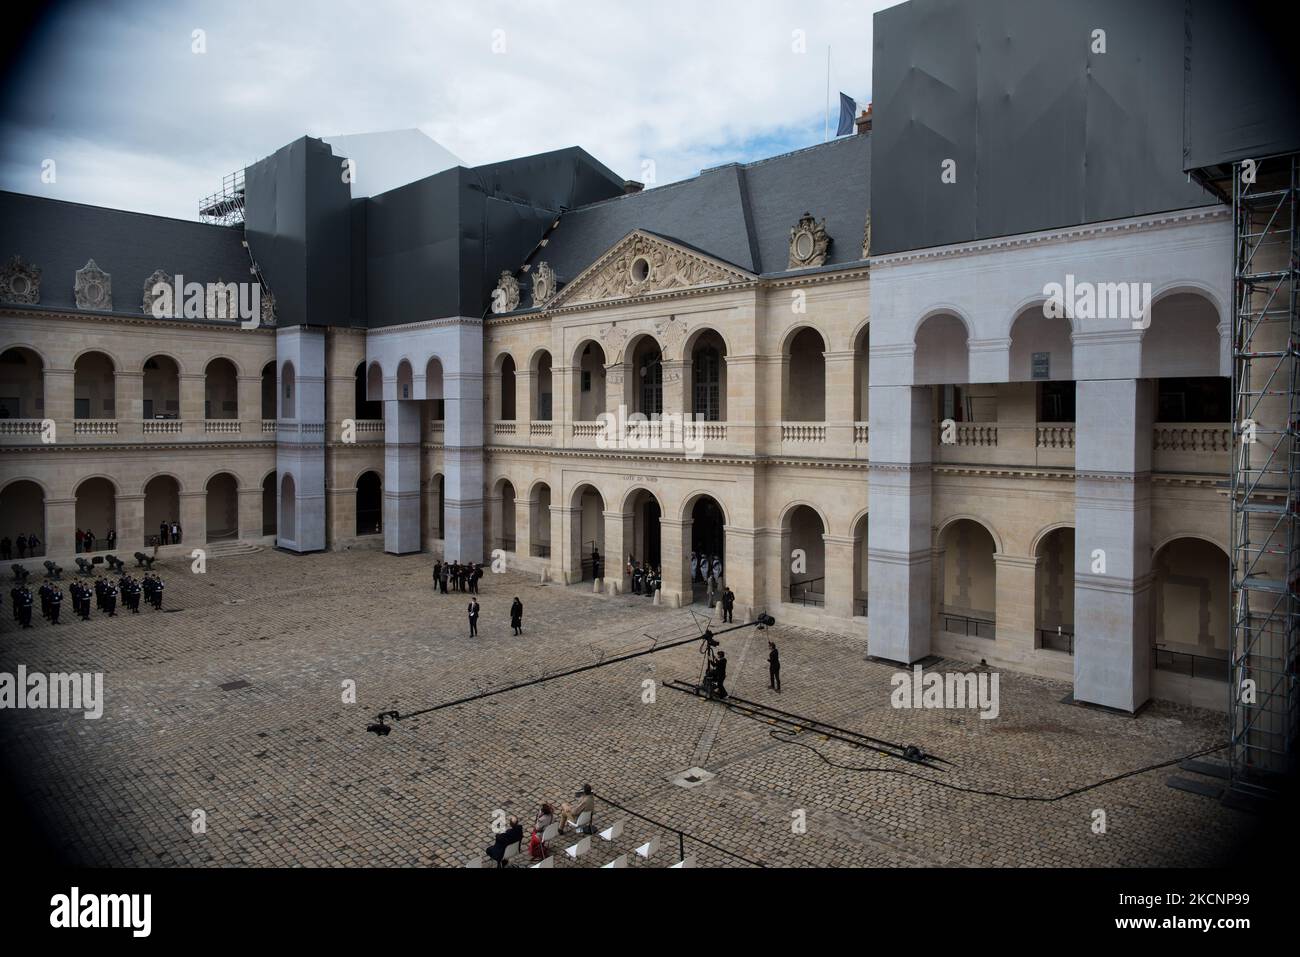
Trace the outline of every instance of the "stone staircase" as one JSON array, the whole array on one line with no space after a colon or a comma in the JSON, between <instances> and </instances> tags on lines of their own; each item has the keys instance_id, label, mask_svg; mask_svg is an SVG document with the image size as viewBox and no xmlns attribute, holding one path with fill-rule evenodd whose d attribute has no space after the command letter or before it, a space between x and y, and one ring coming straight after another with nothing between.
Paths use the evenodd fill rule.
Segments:
<instances>
[{"instance_id":1,"label":"stone staircase","mask_svg":"<svg viewBox=\"0 0 1300 957\"><path fill-rule=\"evenodd\" d=\"M219 558L234 557L254 554L263 550L263 546L254 544L241 540L228 540L208 544L204 547L208 558Z\"/></svg>"}]
</instances>

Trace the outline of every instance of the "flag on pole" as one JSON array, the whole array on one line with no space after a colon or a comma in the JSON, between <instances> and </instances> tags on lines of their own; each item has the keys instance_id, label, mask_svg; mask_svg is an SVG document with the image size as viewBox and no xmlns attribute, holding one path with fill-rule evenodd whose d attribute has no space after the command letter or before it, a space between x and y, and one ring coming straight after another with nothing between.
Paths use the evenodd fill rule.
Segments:
<instances>
[{"instance_id":1,"label":"flag on pole","mask_svg":"<svg viewBox=\"0 0 1300 957\"><path fill-rule=\"evenodd\" d=\"M856 104L855 100L842 92L840 92L840 116L836 136L841 136L853 133L855 129Z\"/></svg>"}]
</instances>

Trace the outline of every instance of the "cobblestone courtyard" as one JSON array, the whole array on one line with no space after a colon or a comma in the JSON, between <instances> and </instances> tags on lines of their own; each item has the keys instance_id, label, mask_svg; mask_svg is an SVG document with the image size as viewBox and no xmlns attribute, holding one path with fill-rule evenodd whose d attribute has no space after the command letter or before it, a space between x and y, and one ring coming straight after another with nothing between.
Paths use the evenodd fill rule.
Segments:
<instances>
[{"instance_id":1,"label":"cobblestone courtyard","mask_svg":"<svg viewBox=\"0 0 1300 957\"><path fill-rule=\"evenodd\" d=\"M404 721L385 739L364 731L381 709L412 710L569 667L696 633L692 615L631 596L609 599L512 573L484 577L480 637L468 638L462 596L432 594L429 557L357 552L296 557L264 550L254 555L211 559L204 576L174 558L165 568L167 612L76 620L65 601L64 625L17 630L7 603L0 624L0 671L104 672L105 714L97 722L69 712L17 710L0 713L0 741L21 794L74 862L94 865L461 866L488 845L494 810L517 813L528 826L541 800L565 800L582 781L629 808L753 860L794 866L987 865L1207 865L1228 860L1250 819L1209 799L1166 787L1174 767L1144 773L1059 801L1017 801L940 787L928 781L1003 794L1048 796L1219 743L1221 716L1155 702L1135 719L1062 704L1067 685L1003 672L1000 717L982 721L976 711L904 710L889 706L891 666L867 661L862 643L779 624L765 634L747 628L725 637L732 693L890 740L918 745L954 763L946 773L927 770L805 733L792 742L753 720L664 688L643 704L644 679L697 678L701 659L693 644ZM650 866L675 860L675 835L629 818L625 835L611 844L600 842L577 866L597 866L660 833L664 846ZM782 650L784 693L767 690L766 640L771 635ZM702 865L735 866L744 862L687 839L687 849ZM687 790L669 779L695 765L718 776ZM516 594L525 604L525 634L512 637L506 610ZM206 812L206 834L192 834L191 813ZM357 704L343 704L342 684L356 681ZM807 833L792 833L792 813L806 812ZM1106 833L1093 833L1093 810L1106 811ZM598 805L598 825L626 817ZM971 666L945 660L938 669L968 671Z\"/></svg>"}]
</instances>

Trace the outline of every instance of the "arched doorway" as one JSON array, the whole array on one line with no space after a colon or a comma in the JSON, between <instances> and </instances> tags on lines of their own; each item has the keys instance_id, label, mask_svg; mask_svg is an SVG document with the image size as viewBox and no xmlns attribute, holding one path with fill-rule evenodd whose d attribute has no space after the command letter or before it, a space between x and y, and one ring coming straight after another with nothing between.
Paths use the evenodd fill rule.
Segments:
<instances>
[{"instance_id":1,"label":"arched doorway","mask_svg":"<svg viewBox=\"0 0 1300 957\"><path fill-rule=\"evenodd\" d=\"M21 535L25 540L34 535L38 539L37 557L45 553L45 498L43 489L33 480L17 480L8 483L0 491L0 540L9 540L9 552L1 557L20 557L17 541Z\"/></svg>"},{"instance_id":2,"label":"arched doorway","mask_svg":"<svg viewBox=\"0 0 1300 957\"><path fill-rule=\"evenodd\" d=\"M868 573L869 565L867 551L868 547L869 515L863 514L855 523L853 529L853 554L854 568L852 585L853 589L853 616L864 617L868 616Z\"/></svg>"},{"instance_id":3,"label":"arched doorway","mask_svg":"<svg viewBox=\"0 0 1300 957\"><path fill-rule=\"evenodd\" d=\"M292 420L296 418L296 375L293 363L287 360L283 365L281 379L281 418Z\"/></svg>"},{"instance_id":4,"label":"arched doorway","mask_svg":"<svg viewBox=\"0 0 1300 957\"><path fill-rule=\"evenodd\" d=\"M530 554L534 557L549 558L551 553L551 491L548 483L540 482L534 485L531 493L529 513L530 517Z\"/></svg>"},{"instance_id":5,"label":"arched doorway","mask_svg":"<svg viewBox=\"0 0 1300 957\"><path fill-rule=\"evenodd\" d=\"M276 476L274 470L266 475L262 483L262 535L267 536L272 536L277 534Z\"/></svg>"},{"instance_id":6,"label":"arched doorway","mask_svg":"<svg viewBox=\"0 0 1300 957\"><path fill-rule=\"evenodd\" d=\"M808 505L799 504L788 510L783 519L783 539L788 545L782 557L782 579L786 600L796 604L821 607L825 602L825 525L819 513Z\"/></svg>"},{"instance_id":7,"label":"arched doorway","mask_svg":"<svg viewBox=\"0 0 1300 957\"><path fill-rule=\"evenodd\" d=\"M358 536L382 533L383 504L382 495L382 481L380 475L371 469L359 475L356 484L356 517L355 532Z\"/></svg>"},{"instance_id":8,"label":"arched doorway","mask_svg":"<svg viewBox=\"0 0 1300 957\"><path fill-rule=\"evenodd\" d=\"M116 488L107 478L96 477L85 480L78 485L75 492L75 524L77 528L90 531L95 535L96 549L102 548L109 532L116 529Z\"/></svg>"},{"instance_id":9,"label":"arched doorway","mask_svg":"<svg viewBox=\"0 0 1300 957\"><path fill-rule=\"evenodd\" d=\"M599 343L590 340L580 343L576 350L572 402L573 420L586 422L595 421L606 409L606 357L603 349Z\"/></svg>"},{"instance_id":10,"label":"arched doorway","mask_svg":"<svg viewBox=\"0 0 1300 957\"><path fill-rule=\"evenodd\" d=\"M639 414L649 417L663 414L663 370L662 351L659 344L652 336L643 335L636 338L628 347L628 368L625 374L625 402L631 414Z\"/></svg>"},{"instance_id":11,"label":"arched doorway","mask_svg":"<svg viewBox=\"0 0 1300 957\"><path fill-rule=\"evenodd\" d=\"M1153 667L1157 670L1192 678L1226 682L1229 678L1229 658L1231 629L1228 555L1218 545L1199 538L1180 537L1166 543L1153 555L1152 618Z\"/></svg>"},{"instance_id":12,"label":"arched doorway","mask_svg":"<svg viewBox=\"0 0 1300 957\"><path fill-rule=\"evenodd\" d=\"M708 578L712 573L720 587L726 579L725 532L725 516L719 503L712 496L700 495L694 502L690 510L691 532L691 553L688 559L694 601L706 600Z\"/></svg>"},{"instance_id":13,"label":"arched doorway","mask_svg":"<svg viewBox=\"0 0 1300 957\"><path fill-rule=\"evenodd\" d=\"M205 370L205 394L204 415L205 419L235 419L239 417L238 406L237 370L232 362L225 358L217 358L210 361Z\"/></svg>"},{"instance_id":14,"label":"arched doorway","mask_svg":"<svg viewBox=\"0 0 1300 957\"><path fill-rule=\"evenodd\" d=\"M272 361L267 363L263 368L261 374L261 419L266 420L272 420L277 418L276 403L276 363Z\"/></svg>"},{"instance_id":15,"label":"arched doorway","mask_svg":"<svg viewBox=\"0 0 1300 957\"><path fill-rule=\"evenodd\" d=\"M169 475L157 475L148 481L144 488L144 512L143 545L147 546L162 543L164 537L162 533L162 525L180 521L180 509L179 502L180 486L178 480ZM166 539L170 543L170 531Z\"/></svg>"},{"instance_id":16,"label":"arched doorway","mask_svg":"<svg viewBox=\"0 0 1300 957\"><path fill-rule=\"evenodd\" d=\"M501 479L497 485L498 510L496 527L498 531L492 547L513 553L516 549L516 496L513 484L508 479Z\"/></svg>"},{"instance_id":17,"label":"arched doorway","mask_svg":"<svg viewBox=\"0 0 1300 957\"><path fill-rule=\"evenodd\" d=\"M914 341L915 348L913 361L914 385L940 385L963 384L969 382L968 335L965 324L957 316L949 314L937 314L926 319L918 329Z\"/></svg>"},{"instance_id":18,"label":"arched doorway","mask_svg":"<svg viewBox=\"0 0 1300 957\"><path fill-rule=\"evenodd\" d=\"M533 372L532 383L531 414L535 421L552 421L553 392L552 361L549 351L541 350L532 359Z\"/></svg>"},{"instance_id":19,"label":"arched doorway","mask_svg":"<svg viewBox=\"0 0 1300 957\"><path fill-rule=\"evenodd\" d=\"M825 343L818 331L805 326L787 340L786 351L783 415L783 420L797 422L825 422L826 381L825 368Z\"/></svg>"},{"instance_id":20,"label":"arched doorway","mask_svg":"<svg viewBox=\"0 0 1300 957\"><path fill-rule=\"evenodd\" d=\"M367 420L376 420L382 418L382 403L378 401L371 401L368 397L369 388L366 362L362 361L356 368L354 375L354 419L358 421Z\"/></svg>"},{"instance_id":21,"label":"arched doorway","mask_svg":"<svg viewBox=\"0 0 1300 957\"><path fill-rule=\"evenodd\" d=\"M499 418L504 421L513 421L516 417L516 366L513 357L505 353L499 360L499 381L500 395Z\"/></svg>"},{"instance_id":22,"label":"arched doorway","mask_svg":"<svg viewBox=\"0 0 1300 957\"><path fill-rule=\"evenodd\" d=\"M438 540L445 540L445 478L443 474L437 473L430 482L431 493L433 500L430 504L430 513L433 517L432 524L432 537Z\"/></svg>"},{"instance_id":23,"label":"arched doorway","mask_svg":"<svg viewBox=\"0 0 1300 957\"><path fill-rule=\"evenodd\" d=\"M278 537L292 542L296 533L296 483L291 473L285 473L281 479L280 510L280 527L286 534L281 537L277 531Z\"/></svg>"},{"instance_id":24,"label":"arched doorway","mask_svg":"<svg viewBox=\"0 0 1300 957\"><path fill-rule=\"evenodd\" d=\"M38 354L28 348L14 347L0 353L0 419L39 419L44 417L44 391L43 362Z\"/></svg>"},{"instance_id":25,"label":"arched doorway","mask_svg":"<svg viewBox=\"0 0 1300 957\"><path fill-rule=\"evenodd\" d=\"M1063 527L1051 531L1041 539L1035 552L1036 567L1035 612L1036 631L1035 646L1074 654L1074 562L1075 536L1073 528Z\"/></svg>"},{"instance_id":26,"label":"arched doorway","mask_svg":"<svg viewBox=\"0 0 1300 957\"><path fill-rule=\"evenodd\" d=\"M211 542L237 539L239 535L238 480L231 473L222 472L213 476L208 480L206 491L207 540Z\"/></svg>"},{"instance_id":27,"label":"arched doorway","mask_svg":"<svg viewBox=\"0 0 1300 957\"><path fill-rule=\"evenodd\" d=\"M604 513L605 509L605 499L594 486L583 484L573 491L572 502L577 513L571 527L570 538L570 574L579 580L590 580L596 577L603 577L606 569Z\"/></svg>"},{"instance_id":28,"label":"arched doorway","mask_svg":"<svg viewBox=\"0 0 1300 957\"><path fill-rule=\"evenodd\" d=\"M143 416L144 420L159 419L178 419L180 414L180 375L179 366L171 357L164 355L155 355L145 361L143 367Z\"/></svg>"},{"instance_id":29,"label":"arched doorway","mask_svg":"<svg viewBox=\"0 0 1300 957\"><path fill-rule=\"evenodd\" d=\"M996 632L996 567L994 558L996 547L993 537L983 525L970 519L959 519L946 526L939 537L939 561L941 565L941 591L939 595L939 626L941 630L965 636L994 639Z\"/></svg>"},{"instance_id":30,"label":"arched doorway","mask_svg":"<svg viewBox=\"0 0 1300 957\"><path fill-rule=\"evenodd\" d=\"M854 345L854 418L857 423L869 423L869 335L870 327L866 326L859 332Z\"/></svg>"},{"instance_id":31,"label":"arched doorway","mask_svg":"<svg viewBox=\"0 0 1300 957\"><path fill-rule=\"evenodd\" d=\"M662 560L661 507L655 496L647 490L639 489L630 494L626 501L626 514L630 514L632 529L631 540L625 544L625 550L644 566L648 565L652 569L661 567ZM612 561L626 561L626 556L611 556Z\"/></svg>"},{"instance_id":32,"label":"arched doorway","mask_svg":"<svg viewBox=\"0 0 1300 957\"><path fill-rule=\"evenodd\" d=\"M727 390L726 343L715 330L705 329L694 336L691 342L689 352L690 361L688 367L690 376L686 396L688 407L686 411L706 421L726 421L726 408Z\"/></svg>"},{"instance_id":33,"label":"arched doorway","mask_svg":"<svg viewBox=\"0 0 1300 957\"><path fill-rule=\"evenodd\" d=\"M100 419L112 419L116 417L115 393L115 366L111 358L104 353L91 351L78 356L74 366L74 417L79 420Z\"/></svg>"}]
</instances>

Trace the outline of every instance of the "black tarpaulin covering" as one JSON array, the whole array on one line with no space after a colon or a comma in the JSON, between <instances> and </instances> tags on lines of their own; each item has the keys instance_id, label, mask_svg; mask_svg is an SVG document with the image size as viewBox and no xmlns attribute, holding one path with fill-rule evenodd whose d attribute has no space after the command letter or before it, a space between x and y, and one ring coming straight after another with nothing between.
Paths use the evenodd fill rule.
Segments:
<instances>
[{"instance_id":1,"label":"black tarpaulin covering","mask_svg":"<svg viewBox=\"0 0 1300 957\"><path fill-rule=\"evenodd\" d=\"M1184 168L1188 170L1300 151L1300 111L1296 108L1300 81L1300 57L1296 56L1295 4L1276 0L1190 0L1187 9L1186 108Z\"/></svg>"},{"instance_id":2,"label":"black tarpaulin covering","mask_svg":"<svg viewBox=\"0 0 1300 957\"><path fill-rule=\"evenodd\" d=\"M1184 176L1182 160L1184 0L979 0L915 0L875 14L871 203L874 255L1209 204L1211 196ZM941 182L944 160L955 160L956 182ZM1105 53L1094 52L1094 30L1105 30Z\"/></svg>"},{"instance_id":3,"label":"black tarpaulin covering","mask_svg":"<svg viewBox=\"0 0 1300 957\"><path fill-rule=\"evenodd\" d=\"M349 325L352 226L350 190L342 175L342 159L334 156L328 144L305 136L245 169L245 232L251 252L275 298L278 325Z\"/></svg>"}]
</instances>

